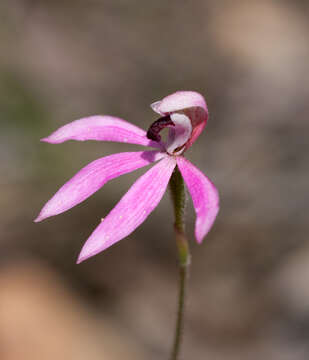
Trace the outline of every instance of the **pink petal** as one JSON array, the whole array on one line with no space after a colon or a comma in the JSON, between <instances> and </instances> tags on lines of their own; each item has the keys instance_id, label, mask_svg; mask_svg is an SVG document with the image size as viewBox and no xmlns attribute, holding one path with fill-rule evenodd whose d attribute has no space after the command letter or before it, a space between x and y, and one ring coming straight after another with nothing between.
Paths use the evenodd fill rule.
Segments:
<instances>
[{"instance_id":1,"label":"pink petal","mask_svg":"<svg viewBox=\"0 0 309 360\"><path fill-rule=\"evenodd\" d=\"M165 191L172 173L176 165L176 160L172 157L166 157L153 167L136 181L129 190L93 232L84 245L77 261L79 263L109 247L127 236L131 233L143 222L159 203Z\"/></svg>"},{"instance_id":2,"label":"pink petal","mask_svg":"<svg viewBox=\"0 0 309 360\"><path fill-rule=\"evenodd\" d=\"M179 91L167 96L161 100L151 104L153 110L161 115L183 110L187 108L195 107L199 107L203 108L207 113L208 111L207 106L204 97L200 94L196 92L192 91Z\"/></svg>"},{"instance_id":3,"label":"pink petal","mask_svg":"<svg viewBox=\"0 0 309 360\"><path fill-rule=\"evenodd\" d=\"M163 116L174 112L183 111L190 119L192 123L192 128L193 128L191 136L186 145L186 148L188 148L193 144L204 128L207 122L208 118L208 110L207 105L203 96L197 92L189 91L178 91L164 98L160 101L155 102L151 106L153 110Z\"/></svg>"},{"instance_id":4,"label":"pink petal","mask_svg":"<svg viewBox=\"0 0 309 360\"><path fill-rule=\"evenodd\" d=\"M58 191L45 205L38 216L34 221L38 222L48 217L56 215L68 210L85 200L104 185L108 181L119 176L145 166L166 156L164 153L160 153L156 151L142 151L140 152L128 152L110 155L96 160L92 162L83 168L71 179L61 187Z\"/></svg>"},{"instance_id":5,"label":"pink petal","mask_svg":"<svg viewBox=\"0 0 309 360\"><path fill-rule=\"evenodd\" d=\"M179 155L177 158L177 164L187 186L192 199L196 214L195 235L198 242L201 243L213 224L219 210L219 198L217 190L210 180L197 168L187 160Z\"/></svg>"},{"instance_id":6,"label":"pink petal","mask_svg":"<svg viewBox=\"0 0 309 360\"><path fill-rule=\"evenodd\" d=\"M98 115L80 119L72 122L61 127L46 138L40 139L42 141L54 144L62 143L68 140L77 140L82 141L89 140L110 141L128 143L156 147L160 147L160 144L149 140L146 136L146 132L140 128L124 120L110 116L102 116Z\"/></svg>"}]
</instances>

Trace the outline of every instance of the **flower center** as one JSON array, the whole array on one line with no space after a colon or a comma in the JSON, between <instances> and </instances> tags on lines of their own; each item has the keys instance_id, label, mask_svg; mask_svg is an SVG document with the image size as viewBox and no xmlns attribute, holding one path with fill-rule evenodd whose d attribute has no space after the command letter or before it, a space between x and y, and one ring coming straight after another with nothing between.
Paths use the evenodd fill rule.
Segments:
<instances>
[{"instance_id":1,"label":"flower center","mask_svg":"<svg viewBox=\"0 0 309 360\"><path fill-rule=\"evenodd\" d=\"M185 150L185 145L190 138L192 133L192 126L189 117L184 114L185 113L175 112L160 118L152 124L149 128L147 132L147 138L157 142L161 142L161 137L159 133L165 128L168 127L169 129L168 138L166 142L162 142L162 144L167 152L167 153L177 155L181 153Z\"/></svg>"}]
</instances>

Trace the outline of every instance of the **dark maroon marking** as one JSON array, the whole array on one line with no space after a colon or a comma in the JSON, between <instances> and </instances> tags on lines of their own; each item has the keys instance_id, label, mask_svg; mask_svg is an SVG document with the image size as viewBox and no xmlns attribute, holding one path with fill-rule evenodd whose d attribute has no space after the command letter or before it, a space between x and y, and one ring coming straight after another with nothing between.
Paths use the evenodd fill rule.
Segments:
<instances>
[{"instance_id":1,"label":"dark maroon marking","mask_svg":"<svg viewBox=\"0 0 309 360\"><path fill-rule=\"evenodd\" d=\"M174 126L176 125L172 122L172 121L169 115L167 115L165 116L160 118L153 123L149 128L147 132L147 138L157 142L160 142L161 138L160 134L159 136L160 131L167 127Z\"/></svg>"}]
</instances>

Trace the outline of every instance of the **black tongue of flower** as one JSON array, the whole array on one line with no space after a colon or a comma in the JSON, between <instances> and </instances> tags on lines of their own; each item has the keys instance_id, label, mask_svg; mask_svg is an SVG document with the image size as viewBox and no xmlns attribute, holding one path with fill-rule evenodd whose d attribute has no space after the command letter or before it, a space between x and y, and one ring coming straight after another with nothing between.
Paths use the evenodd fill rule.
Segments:
<instances>
[{"instance_id":1,"label":"black tongue of flower","mask_svg":"<svg viewBox=\"0 0 309 360\"><path fill-rule=\"evenodd\" d=\"M161 130L167 127L175 126L175 125L172 121L169 115L167 115L165 116L160 118L153 123L152 124L149 128L147 132L147 138L160 143L161 137L159 134Z\"/></svg>"}]
</instances>

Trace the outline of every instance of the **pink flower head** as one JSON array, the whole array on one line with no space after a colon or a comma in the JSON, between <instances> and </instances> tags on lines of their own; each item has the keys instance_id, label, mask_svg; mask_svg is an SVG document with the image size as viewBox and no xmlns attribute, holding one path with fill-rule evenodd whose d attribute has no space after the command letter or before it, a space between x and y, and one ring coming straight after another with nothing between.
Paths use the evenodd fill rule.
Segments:
<instances>
[{"instance_id":1,"label":"pink flower head","mask_svg":"<svg viewBox=\"0 0 309 360\"><path fill-rule=\"evenodd\" d=\"M172 174L177 164L190 193L196 213L195 235L197 240L200 244L213 224L219 209L219 200L216 188L203 173L182 156L183 152L192 145L204 128L208 119L208 112L205 100L199 93L190 91L178 91L151 105L152 109L162 116L151 125L147 132L124 120L109 116L93 116L74 121L60 128L42 141L54 144L61 143L68 140L101 140L129 143L153 147L157 150L119 153L111 155L95 160L80 170L75 176L62 186L54 196L45 204L35 222L39 221L66 211L85 200L110 180L157 161L159 162L137 180L112 210L100 223L85 243L78 258L79 263L104 250L129 235L143 222L159 203L165 192ZM162 141L159 132L167 126L168 134L166 142Z\"/></svg>"}]
</instances>

